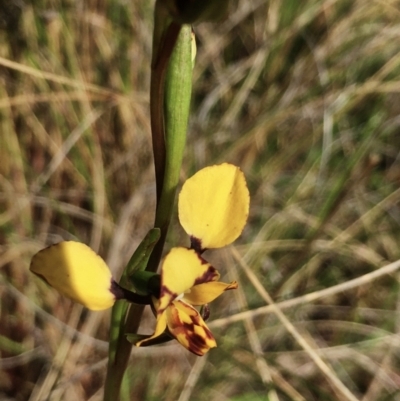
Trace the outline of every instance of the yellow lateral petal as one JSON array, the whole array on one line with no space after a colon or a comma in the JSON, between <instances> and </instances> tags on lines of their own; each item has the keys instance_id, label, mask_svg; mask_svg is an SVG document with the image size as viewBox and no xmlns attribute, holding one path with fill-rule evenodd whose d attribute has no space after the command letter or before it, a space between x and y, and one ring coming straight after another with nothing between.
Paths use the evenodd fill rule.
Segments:
<instances>
[{"instance_id":1,"label":"yellow lateral petal","mask_svg":"<svg viewBox=\"0 0 400 401\"><path fill-rule=\"evenodd\" d=\"M138 347L146 345L146 343L164 333L167 327L166 313L164 313L159 315L158 314L156 326L154 334L142 340L138 341L135 345Z\"/></svg>"},{"instance_id":2,"label":"yellow lateral petal","mask_svg":"<svg viewBox=\"0 0 400 401\"><path fill-rule=\"evenodd\" d=\"M170 250L164 260L161 272L161 290L157 312L161 314L177 296L186 292L195 285L207 282L218 280L219 274L216 269L199 256L194 250L190 250L186 248L177 247Z\"/></svg>"},{"instance_id":3,"label":"yellow lateral petal","mask_svg":"<svg viewBox=\"0 0 400 401\"><path fill-rule=\"evenodd\" d=\"M238 288L238 285L236 281L229 284L221 282L210 282L202 284L197 285L191 288L189 292L184 295L183 301L184 301L192 305L203 305L211 302L219 296L225 291Z\"/></svg>"},{"instance_id":4,"label":"yellow lateral petal","mask_svg":"<svg viewBox=\"0 0 400 401\"><path fill-rule=\"evenodd\" d=\"M190 351L197 355L201 356L205 354L209 349L217 346L215 339L207 326L196 309L181 301L174 301L168 308L166 312L168 328L170 332L179 342L182 345Z\"/></svg>"},{"instance_id":5,"label":"yellow lateral petal","mask_svg":"<svg viewBox=\"0 0 400 401\"><path fill-rule=\"evenodd\" d=\"M244 175L238 167L227 163L219 165L208 167L201 170L185 182L179 196L178 209L180 222L184 229L190 236L200 240L202 249L222 247L231 243L241 234L248 216L250 198Z\"/></svg>"},{"instance_id":6,"label":"yellow lateral petal","mask_svg":"<svg viewBox=\"0 0 400 401\"><path fill-rule=\"evenodd\" d=\"M71 241L65 241L49 247L37 253L32 259L30 270L44 280L62 294L83 305L92 310L100 310L109 308L115 303L115 297L110 290L112 277L109 269L103 259L99 256L90 248L82 243Z\"/></svg>"}]
</instances>

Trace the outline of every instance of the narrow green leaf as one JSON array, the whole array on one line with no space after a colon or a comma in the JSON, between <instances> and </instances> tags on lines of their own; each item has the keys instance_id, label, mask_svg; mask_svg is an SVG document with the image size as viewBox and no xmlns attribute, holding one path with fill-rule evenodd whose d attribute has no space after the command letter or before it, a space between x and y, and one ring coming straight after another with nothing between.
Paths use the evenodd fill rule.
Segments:
<instances>
[{"instance_id":1,"label":"narrow green leaf","mask_svg":"<svg viewBox=\"0 0 400 401\"><path fill-rule=\"evenodd\" d=\"M190 107L192 84L192 72L193 68L192 53L192 35L191 26L187 25L183 25L180 31L176 45L172 53L166 78L165 87L164 108L166 152L165 171L162 190L156 213L155 226L161 228L161 234L160 239L149 262L149 270L156 271L161 257L164 243L175 203L175 195L178 184L186 138Z\"/></svg>"}]
</instances>

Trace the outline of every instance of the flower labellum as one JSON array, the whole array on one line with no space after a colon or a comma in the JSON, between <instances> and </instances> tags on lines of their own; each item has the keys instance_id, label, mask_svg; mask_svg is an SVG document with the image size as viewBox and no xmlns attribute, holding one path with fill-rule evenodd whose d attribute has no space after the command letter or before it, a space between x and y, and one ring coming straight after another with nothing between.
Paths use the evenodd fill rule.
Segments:
<instances>
[{"instance_id":1,"label":"flower labellum","mask_svg":"<svg viewBox=\"0 0 400 401\"><path fill-rule=\"evenodd\" d=\"M31 261L30 270L62 294L92 310L101 310L110 308L114 304L116 297L113 292L116 284L113 280L110 270L102 258L98 255L89 247L82 243L71 241L64 241L48 247L38 252Z\"/></svg>"},{"instance_id":2,"label":"flower labellum","mask_svg":"<svg viewBox=\"0 0 400 401\"><path fill-rule=\"evenodd\" d=\"M218 282L219 274L216 269L204 260L195 250L177 247L172 249L164 259L161 272L161 287L159 299L154 298L154 304L156 311L157 322L154 334L136 343L137 346L144 346L150 344L152 340L163 334L166 330L186 348L197 355L202 356L211 348L216 347L216 341L200 314L193 306L198 306L206 304L212 301L224 292L228 290L237 288L237 282L228 283Z\"/></svg>"}]
</instances>

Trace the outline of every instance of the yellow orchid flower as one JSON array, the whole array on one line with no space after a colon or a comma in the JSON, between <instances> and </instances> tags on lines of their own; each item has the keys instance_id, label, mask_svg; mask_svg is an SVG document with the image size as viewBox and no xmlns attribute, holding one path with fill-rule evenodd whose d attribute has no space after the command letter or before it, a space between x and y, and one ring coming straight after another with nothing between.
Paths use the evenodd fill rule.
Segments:
<instances>
[{"instance_id":1,"label":"yellow orchid flower","mask_svg":"<svg viewBox=\"0 0 400 401\"><path fill-rule=\"evenodd\" d=\"M127 290L119 286L113 279L110 271L104 260L85 244L73 241L64 241L48 247L38 252L32 259L30 267L30 271L42 279L62 294L92 310L103 310L112 307L114 303L117 299L126 299L132 302L145 304L150 302L148 297L142 297Z\"/></svg>"},{"instance_id":2,"label":"yellow orchid flower","mask_svg":"<svg viewBox=\"0 0 400 401\"><path fill-rule=\"evenodd\" d=\"M216 341L197 310L192 306L198 306L206 304L212 301L224 292L228 290L237 288L237 283L233 282L229 284L217 281L220 275L215 268L208 263L193 249L177 247L170 251L163 262L161 274L161 286L159 299L154 298L157 321L154 334L136 343L137 346L144 346L150 344L152 340L158 337L167 330L181 344L190 351L197 355L202 356L211 348L216 347Z\"/></svg>"},{"instance_id":3,"label":"yellow orchid flower","mask_svg":"<svg viewBox=\"0 0 400 401\"><path fill-rule=\"evenodd\" d=\"M247 220L249 209L250 198L244 175L238 167L225 163L224 164L207 167L199 171L185 182L179 195L178 206L179 220L184 229L191 238L192 248L202 251L209 248L217 248L225 246L236 240L241 233Z\"/></svg>"},{"instance_id":4,"label":"yellow orchid flower","mask_svg":"<svg viewBox=\"0 0 400 401\"><path fill-rule=\"evenodd\" d=\"M157 320L155 333L136 343L137 346L149 345L166 331L180 342L185 348L198 355L203 355L216 345L215 339L197 310L193 307L209 303L225 291L237 288L237 282L227 283L218 282L219 273L199 255L206 249L222 247L231 243L241 234L247 219L249 210L249 194L244 175L238 167L226 163L202 169L185 182L179 195L178 210L180 223L191 239L191 249L183 248L173 248L163 262L161 273L161 287L159 297L153 300Z\"/></svg>"}]
</instances>

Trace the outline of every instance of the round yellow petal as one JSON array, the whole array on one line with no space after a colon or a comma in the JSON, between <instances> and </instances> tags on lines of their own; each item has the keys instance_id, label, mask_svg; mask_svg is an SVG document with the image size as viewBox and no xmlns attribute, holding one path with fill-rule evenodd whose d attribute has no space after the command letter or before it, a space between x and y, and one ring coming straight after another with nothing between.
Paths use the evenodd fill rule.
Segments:
<instances>
[{"instance_id":1,"label":"round yellow petal","mask_svg":"<svg viewBox=\"0 0 400 401\"><path fill-rule=\"evenodd\" d=\"M236 281L229 284L221 282L209 282L197 285L191 288L189 292L184 294L183 301L195 306L203 305L211 302L219 296L225 291L238 288L238 285Z\"/></svg>"},{"instance_id":2,"label":"round yellow petal","mask_svg":"<svg viewBox=\"0 0 400 401\"><path fill-rule=\"evenodd\" d=\"M180 222L186 232L192 237L200 241L201 249L222 247L231 243L241 234L248 216L250 198L244 175L238 167L227 163L219 165L208 167L201 170L185 182L179 196L178 209Z\"/></svg>"},{"instance_id":3,"label":"round yellow petal","mask_svg":"<svg viewBox=\"0 0 400 401\"><path fill-rule=\"evenodd\" d=\"M162 265L161 278L161 289L159 303L157 309L158 314L163 313L170 303L178 296L188 291L195 285L207 282L218 280L219 274L216 269L199 256L194 250L180 247L176 247L171 249L165 258Z\"/></svg>"},{"instance_id":4,"label":"round yellow petal","mask_svg":"<svg viewBox=\"0 0 400 401\"><path fill-rule=\"evenodd\" d=\"M49 247L37 253L33 258L29 269L44 280L62 294L83 305L92 310L100 310L109 308L115 303L115 297L110 290L112 278L110 270L102 258L95 253L92 249L82 243L71 241L65 241Z\"/></svg>"}]
</instances>

